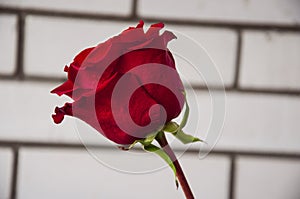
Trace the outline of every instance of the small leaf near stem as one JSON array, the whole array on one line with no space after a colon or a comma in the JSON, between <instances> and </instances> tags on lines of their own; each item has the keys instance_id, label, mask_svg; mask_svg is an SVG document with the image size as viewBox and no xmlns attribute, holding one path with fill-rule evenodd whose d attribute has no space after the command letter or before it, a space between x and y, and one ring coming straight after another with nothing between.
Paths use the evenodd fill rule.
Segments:
<instances>
[{"instance_id":1,"label":"small leaf near stem","mask_svg":"<svg viewBox=\"0 0 300 199\"><path fill-rule=\"evenodd\" d=\"M186 94L184 91L185 101L185 107L186 105L185 110L183 117L183 118L179 126L179 129L183 129L185 126L187 122L189 115L190 109L187 101Z\"/></svg>"},{"instance_id":2,"label":"small leaf near stem","mask_svg":"<svg viewBox=\"0 0 300 199\"><path fill-rule=\"evenodd\" d=\"M190 111L185 92L183 92L183 93L185 97L185 110L182 121L181 122L179 125L175 122L173 122L171 121L164 125L163 131L169 132L171 133L184 144L186 144L201 141L199 142L203 142L204 141L200 139L191 135L185 133L182 129L186 126Z\"/></svg>"},{"instance_id":3,"label":"small leaf near stem","mask_svg":"<svg viewBox=\"0 0 300 199\"><path fill-rule=\"evenodd\" d=\"M191 135L185 133L176 122L168 122L165 126L163 130L171 133L184 144L186 144L201 141L199 142L203 142L204 141L200 139Z\"/></svg>"}]
</instances>

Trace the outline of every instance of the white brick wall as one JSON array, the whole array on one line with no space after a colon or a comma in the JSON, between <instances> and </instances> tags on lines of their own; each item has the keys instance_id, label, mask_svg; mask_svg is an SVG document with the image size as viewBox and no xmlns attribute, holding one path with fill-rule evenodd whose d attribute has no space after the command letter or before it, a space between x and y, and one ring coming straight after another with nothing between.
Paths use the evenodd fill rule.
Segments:
<instances>
[{"instance_id":1,"label":"white brick wall","mask_svg":"<svg viewBox=\"0 0 300 199\"><path fill-rule=\"evenodd\" d=\"M292 24L299 23L300 19L300 15L299 10L300 6L300 2L296 0L263 0L259 1L253 0L232 0L228 1L210 0L196 0L180 1L166 0L162 1L158 0L140 0L138 10L139 16L144 17L159 17L183 20L181 19L196 20L220 21L235 22L260 23L271 23L275 24L280 23Z\"/></svg>"},{"instance_id":2,"label":"white brick wall","mask_svg":"<svg viewBox=\"0 0 300 199\"><path fill-rule=\"evenodd\" d=\"M27 25L26 31L25 64L25 73L31 75L37 75L62 77L66 77L66 75L63 71L64 66L71 63L75 55L85 48L97 45L99 43L106 40L114 35L118 34L133 23L119 23L104 21L99 22L87 20L80 20L56 18L42 17L35 17L29 16L26 21Z\"/></svg>"},{"instance_id":3,"label":"white brick wall","mask_svg":"<svg viewBox=\"0 0 300 199\"><path fill-rule=\"evenodd\" d=\"M237 35L234 31L227 29L206 28L202 28L187 26L173 26L167 24L166 29L174 30L174 32L177 36L180 41L185 41L186 38L190 38L199 44L199 48L195 51L190 50L189 54L190 53L194 53L196 58L204 54L205 52L199 49L204 48L211 57L212 61L215 62L217 68L220 72L222 76L225 85L230 86L233 84L235 68L236 53L237 39ZM177 64L177 68L182 71L184 71L184 74L188 74L188 78L190 83L197 84L204 84L203 79L199 79L199 75L198 75L191 70L191 66L184 60L179 57L175 56ZM184 46L178 46L179 41L174 40L169 46L176 46L176 49L181 48L186 49L188 47ZM210 81L213 85L220 86L220 82L214 81ZM180 34L176 34L177 31ZM208 67L214 67L212 65ZM200 66L194 66L198 68Z\"/></svg>"},{"instance_id":4,"label":"white brick wall","mask_svg":"<svg viewBox=\"0 0 300 199\"><path fill-rule=\"evenodd\" d=\"M169 168L146 174L137 174L121 173L104 166L94 159L85 151L56 150L51 150L45 149L41 150L29 149L22 149L20 155L20 166L18 187L19 199L36 198L58 198L133 198L143 196L143 198L183 198L182 190L176 190L173 174ZM195 156L187 156L181 159L184 165L195 192L196 198L200 197L222 199L226 199L227 193L226 186L228 179L228 160L222 157L210 158L204 160L200 160ZM162 160L155 156L140 156L133 159L127 152L123 152L119 151L110 151L102 154L105 156L115 160L119 168L126 168L135 169L147 168L151 165L162 165ZM201 170L206 172L200 172Z\"/></svg>"},{"instance_id":5,"label":"white brick wall","mask_svg":"<svg viewBox=\"0 0 300 199\"><path fill-rule=\"evenodd\" d=\"M90 0L87 2L83 0L53 0L49 1L29 0L1 0L0 5L22 8L44 9L46 10L69 11L81 12L94 13L111 14L123 16L131 14L131 4L132 0L100 0L102 1L94 0Z\"/></svg>"},{"instance_id":6,"label":"white brick wall","mask_svg":"<svg viewBox=\"0 0 300 199\"><path fill-rule=\"evenodd\" d=\"M8 199L10 195L11 176L12 174L12 151L8 148L6 148L0 147L0 198L3 199Z\"/></svg>"},{"instance_id":7,"label":"white brick wall","mask_svg":"<svg viewBox=\"0 0 300 199\"><path fill-rule=\"evenodd\" d=\"M225 149L282 151L300 151L300 146L297 141L300 139L298 131L300 127L297 121L300 116L300 101L297 97L292 98L281 96L275 96L248 94L227 93L227 100L225 124L221 139L216 147ZM66 97L60 98L48 92L57 84L48 84L22 83L2 81L0 84L0 90L6 94L1 98L7 103L0 105L2 111L7 114L0 114L0 118L3 123L0 127L0 138L4 140L33 141L52 142L59 143L64 142L79 143L79 139L76 128L78 128L80 134L86 143L101 144L109 144L104 137L83 123L67 117L61 125L54 125L51 116L56 105L62 105L66 101L71 101ZM213 108L209 94L205 92L197 92L197 101L200 112L195 109L191 109L191 120L200 119L199 133L195 133L200 137L204 137L210 126ZM188 125L185 131L194 133L193 125ZM187 147L178 142L174 142L174 147L180 148ZM193 144L191 148L199 148L199 144ZM15 121L15 125L11 125L10 121Z\"/></svg>"},{"instance_id":8,"label":"white brick wall","mask_svg":"<svg viewBox=\"0 0 300 199\"><path fill-rule=\"evenodd\" d=\"M300 152L300 147L298 141L300 138L299 132L300 126L299 122L297 122L300 117L300 99L283 96L254 95L252 94L239 94L235 93L227 95L227 112L223 134L218 145L216 146L223 148L229 148L237 150L243 149L248 150L276 151L278 152L289 151Z\"/></svg>"},{"instance_id":9,"label":"white brick wall","mask_svg":"<svg viewBox=\"0 0 300 199\"><path fill-rule=\"evenodd\" d=\"M120 32L129 26L132 26L132 23L116 23L104 21L100 22L85 20L77 20L57 18L33 17L28 17L26 22L27 24L26 33L25 66L25 73L31 75L56 76L66 77L63 71L64 64L69 64L77 53L88 46L93 46ZM235 64L236 44L237 36L234 31L223 29L203 29L188 27L168 26L167 24L166 29L173 29L179 32L178 37L182 34L195 40L206 50L211 53L212 60L216 62L217 66L221 73L225 84L229 86L233 83ZM177 58L177 68L184 70L189 69L191 66L185 66L186 63ZM197 75L189 77L190 82L196 84L203 83ZM197 51L193 54L201 53L204 54L204 51ZM219 85L219 82L214 82L215 85ZM172 42L175 46L176 41ZM83 39L78 40L79 37ZM51 43L46 41L53 41ZM191 71L189 74L193 74Z\"/></svg>"},{"instance_id":10,"label":"white brick wall","mask_svg":"<svg viewBox=\"0 0 300 199\"><path fill-rule=\"evenodd\" d=\"M61 128L52 124L51 118L51 114L54 110L55 104L62 104L63 102L49 93L50 90L55 84L39 84L11 82L2 81L0 84L0 91L6 94L2 96L1 102L1 112L7 114L1 114L0 117L2 121L0 135L2 140L26 140L37 141L64 140L72 141L74 138L75 132L72 126L72 122L67 120L66 122ZM14 125L11 124L13 120Z\"/></svg>"},{"instance_id":11,"label":"white brick wall","mask_svg":"<svg viewBox=\"0 0 300 199\"><path fill-rule=\"evenodd\" d=\"M300 89L300 38L300 33L271 32L251 31L246 31L243 35L243 40L241 68L241 86L246 87L259 87L283 89Z\"/></svg>"},{"instance_id":12,"label":"white brick wall","mask_svg":"<svg viewBox=\"0 0 300 199\"><path fill-rule=\"evenodd\" d=\"M300 174L300 161L298 160L267 159L257 158L239 158L237 166L238 171L236 185L237 183L237 198L247 199L260 198L267 198L280 199L284 198L289 199L295 199L299 198L300 194L299 186Z\"/></svg>"},{"instance_id":13,"label":"white brick wall","mask_svg":"<svg viewBox=\"0 0 300 199\"><path fill-rule=\"evenodd\" d=\"M16 44L17 28L16 26L17 20L16 16L12 15L0 15L0 53L0 74L11 74L14 72L15 68Z\"/></svg>"},{"instance_id":14,"label":"white brick wall","mask_svg":"<svg viewBox=\"0 0 300 199\"><path fill-rule=\"evenodd\" d=\"M0 81L0 91L6 94L2 96L2 102L6 102L0 104L1 112L5 113L7 114L0 114L0 120L3 122L0 127L0 139L8 141L28 141L49 142L62 143L60 142L79 143L79 139L75 125L79 125L79 129L82 125L82 122L73 120L68 117L66 117L62 125L54 125L51 115L53 114L55 106L62 106L67 101L72 101L66 97L61 97L61 98L49 93L57 85L45 83L40 84L16 82ZM101 135L95 132L90 128L85 125L85 130L89 130L88 135L83 138L91 143L103 144L108 143ZM13 126L10 121L15 121ZM90 136L90 131L92 131Z\"/></svg>"},{"instance_id":15,"label":"white brick wall","mask_svg":"<svg viewBox=\"0 0 300 199\"><path fill-rule=\"evenodd\" d=\"M217 145L216 146L217 149L224 149L253 151L288 152L300 152L300 147L298 141L300 137L299 133L300 125L298 121L300 117L300 99L297 97L292 97L271 95L243 94L232 92L226 94L226 111L224 127ZM212 104L211 98L208 92L197 92L196 98L199 108L199 110L191 108L190 113L190 120L185 128L185 132L195 133L199 138L204 138L211 127L211 121L215 119L213 112L213 108L216 108ZM187 146L180 143L181 142L173 141L172 146L180 148L186 148ZM196 143L189 146L190 148L199 149L200 145ZM195 130L194 122L199 124L198 130ZM191 103L195 103L193 99L189 98ZM212 140L209 140L209 144L212 144ZM210 132L216 134L218 132ZM188 97L190 94L188 91Z\"/></svg>"},{"instance_id":16,"label":"white brick wall","mask_svg":"<svg viewBox=\"0 0 300 199\"><path fill-rule=\"evenodd\" d=\"M20 142L17 187L17 199L38 198L119 198L139 197L143 194L144 198L184 198L181 190L176 191L171 170L167 168L150 174L138 175L119 173L104 166L95 160L84 150L76 148L60 148L45 146L23 146L24 142L44 143L49 145L59 143L80 143L77 127L85 143L112 146L104 137L80 121L67 117L61 125L55 125L51 118L54 107L63 105L65 101L72 101L64 97L60 98L49 93L59 82L44 81L43 77L65 77L63 70L64 65L69 64L77 53L86 47L94 45L120 32L129 26L133 26L143 17L152 21L168 21L165 28L183 33L203 46L216 63L226 86L232 88L227 94L226 115L223 133L215 149L225 152L230 149L235 153L242 151L264 154L263 152L295 154L293 159L274 157L237 155L236 164L236 185L233 189L236 199L259 198L280 198L295 199L299 197L299 156L300 150L299 139L300 97L296 94L286 94L291 90L295 92L300 89L300 28L300 0L232 0L228 1L204 0L173 1L137 0L137 17L132 17L133 0L114 0L90 1L76 0L71 3L66 0L41 1L33 0L0 0L0 77L7 76L0 80L0 167L0 198L8 199L11 191L11 180L13 155L11 142ZM197 198L230 199L230 155L211 155L200 161L197 154L186 153L180 160ZM143 155L119 151L113 148L96 151L105 162L122 169L142 170L165 165L159 158L151 154ZM213 108L209 93L203 90L197 90L195 99L199 106L199 113L192 104L190 122L199 122L199 127L196 131L188 125L185 130L203 138L210 125ZM17 46L17 14L25 13L24 62L24 82L15 76L8 80L15 70ZM191 83L202 86L204 81L187 68L186 63L176 56L177 66ZM234 84L238 51L238 31L241 31L242 44L238 85ZM171 42L169 46L184 49L193 57L202 58L204 54L177 42L180 38ZM175 140L171 145L177 149L183 149L183 145ZM72 18L59 14L67 11L78 17ZM93 19L79 19L78 11ZM196 24L204 20L209 27ZM191 149L198 149L200 144L192 144ZM273 93L262 93L266 89L271 89ZM30 79L29 76L41 77L41 79ZM155 182L155 190L146 195L152 189ZM269 28L274 25L279 31ZM216 86L221 86L216 82L211 82ZM284 92L276 94L276 89ZM251 88L252 92L244 92ZM29 9L40 11L36 13ZM207 60L202 60L205 65ZM134 195L135 190L139 195Z\"/></svg>"}]
</instances>

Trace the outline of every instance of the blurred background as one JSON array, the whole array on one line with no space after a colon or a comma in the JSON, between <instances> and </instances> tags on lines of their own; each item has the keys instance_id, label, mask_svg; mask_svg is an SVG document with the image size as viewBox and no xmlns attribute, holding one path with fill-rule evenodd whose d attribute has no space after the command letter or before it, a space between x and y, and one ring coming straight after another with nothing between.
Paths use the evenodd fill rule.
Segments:
<instances>
[{"instance_id":1,"label":"blurred background","mask_svg":"<svg viewBox=\"0 0 300 199\"><path fill-rule=\"evenodd\" d=\"M161 0L0 0L0 121L0 199L77 198L184 198L182 191L176 189L171 169L167 168L144 174L136 174L120 172L101 164L90 155L80 141L73 118L66 118L60 126L55 125L50 118L55 106L62 104L69 99L50 95L49 91L66 79L62 68L71 62L74 56L84 48L95 45L131 26L135 26L141 18L148 24L155 22L164 22L166 27L180 32L192 38L203 46L217 65L226 87L226 114L224 128L219 141L212 152L204 159L199 158L197 145L187 150L180 159L196 197L206 199L251 199L255 198L300 199L300 27L300 0L189 0L185 1ZM101 136L90 143L101 152L106 161L121 168L145 168L149 165L164 164L157 156L139 156L139 159L131 159L127 152L120 151ZM210 114L206 108L210 102L206 95L207 91L204 82L193 79L193 84L199 104L203 109L200 119L207 123L206 115ZM180 145L175 143L173 147L178 153L182 152ZM223 87L217 83L213 87L217 91Z\"/></svg>"}]
</instances>

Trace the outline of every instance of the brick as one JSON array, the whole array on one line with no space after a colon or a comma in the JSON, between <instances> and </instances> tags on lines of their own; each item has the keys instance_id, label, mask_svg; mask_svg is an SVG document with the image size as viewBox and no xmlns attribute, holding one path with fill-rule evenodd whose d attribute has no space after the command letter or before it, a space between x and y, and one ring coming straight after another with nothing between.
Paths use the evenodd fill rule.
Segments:
<instances>
[{"instance_id":1,"label":"brick","mask_svg":"<svg viewBox=\"0 0 300 199\"><path fill-rule=\"evenodd\" d=\"M16 26L17 20L16 16L12 15L0 15L0 31L1 29L0 36L0 43L1 43L0 47L0 51L6 53L0 53L0 65L1 65L0 69L0 73L3 74L10 74L14 73L16 61L15 63L16 57L16 42L17 36L16 32L17 28Z\"/></svg>"},{"instance_id":2,"label":"brick","mask_svg":"<svg viewBox=\"0 0 300 199\"><path fill-rule=\"evenodd\" d=\"M120 32L127 27L134 25L127 23L98 22L83 20L72 20L54 19L42 17L29 17L27 21L25 61L25 72L28 74L48 76L64 76L63 69L63 65L70 63L74 56L81 50L88 46L92 46ZM183 33L200 43L208 51L212 58L216 63L224 79L226 85L232 84L234 68L236 45L236 34L229 30L223 30L186 27L177 27L167 26L170 28ZM187 71L186 69L191 67L185 67L184 62L176 56L178 68L184 71L190 82L197 84L203 84L203 80L199 80L199 75L194 75L193 71ZM196 53L205 56L205 52L199 46L198 51L193 51L196 57L200 57ZM179 42L172 41L177 50L181 45ZM41 43L45 46L41 51ZM219 82L214 81L213 84L219 84ZM182 38L179 36L178 40ZM185 46L182 48L189 48ZM228 50L223 51L224 48ZM213 67L212 63L209 64ZM87 35L84 37L81 35Z\"/></svg>"},{"instance_id":3,"label":"brick","mask_svg":"<svg viewBox=\"0 0 300 199\"><path fill-rule=\"evenodd\" d=\"M207 63L209 64L204 63L204 59L200 58L203 56L207 57L210 56L212 60L216 65L217 70L219 70L223 79L225 85L228 86L232 85L234 77L235 66L236 52L237 35L234 31L227 29L201 28L197 27L183 26L174 26L166 24L166 29L169 29L175 33L178 38L170 43L170 50L174 49L175 53L177 49L181 49L184 51L188 51L189 54L192 54L201 61L199 63L200 66L195 65L195 60L189 60L185 61L183 55L174 53L177 64L178 70L184 74L191 84L204 84L203 78L210 78L206 75L202 73L203 77L193 71L195 71L191 66L189 62L193 62L194 66L201 72L203 71L201 66L214 67L213 62ZM192 45L187 46L186 40L192 43L197 42L196 46L198 46L198 48L194 50L190 49ZM214 79L208 81L213 85L220 86L221 82ZM183 56L183 58L179 57Z\"/></svg>"},{"instance_id":4,"label":"brick","mask_svg":"<svg viewBox=\"0 0 300 199\"><path fill-rule=\"evenodd\" d=\"M25 73L31 75L51 76L62 77L66 76L63 70L64 66L71 63L76 54L88 47L94 46L119 33L130 26L136 25L133 23L127 23L103 21L99 22L86 20L79 20L58 18L36 17L30 16L32 17L27 17L26 24L25 62Z\"/></svg>"},{"instance_id":5,"label":"brick","mask_svg":"<svg viewBox=\"0 0 300 199\"><path fill-rule=\"evenodd\" d=\"M242 60L241 63L241 73L240 82L242 87L266 88L285 89L300 89L300 80L299 76L300 72L300 34L296 33L280 32L269 32L247 31L243 34Z\"/></svg>"},{"instance_id":6,"label":"brick","mask_svg":"<svg viewBox=\"0 0 300 199\"><path fill-rule=\"evenodd\" d=\"M8 199L10 194L11 177L12 173L12 151L9 149L0 147L0 163L1 161L0 168L0 180L1 184L0 189L0 198L3 199Z\"/></svg>"},{"instance_id":7,"label":"brick","mask_svg":"<svg viewBox=\"0 0 300 199\"><path fill-rule=\"evenodd\" d=\"M287 152L300 152L300 147L298 141L300 137L299 133L300 125L298 121L300 117L300 99L296 97L269 95L263 95L231 92L226 94L226 110L225 121L223 129L215 149L239 150L262 151ZM218 137L218 132L214 130L210 132L213 136L207 139L206 134L210 129L214 129L219 122L211 124L217 118L213 114L213 110L217 106L213 106L210 96L208 92L196 92L196 97L194 100L188 91L188 99L191 107L189 120L184 130L205 140L211 145L215 143L215 138ZM198 143L188 145L184 145L170 137L173 147L178 148L189 148L198 149L202 145ZM195 127L198 122L199 127ZM202 144L205 148L207 144Z\"/></svg>"},{"instance_id":8,"label":"brick","mask_svg":"<svg viewBox=\"0 0 300 199\"><path fill-rule=\"evenodd\" d=\"M200 1L196 0L182 1L177 1L167 0L163 1L155 0L151 1L147 0L140 0L138 4L138 15L144 17L156 17L186 20L200 20L211 21L234 22L259 23L272 23L276 24L280 23L293 24L299 23L300 19L299 8L299 2L292 0L264 0L260 1L250 0L246 1L240 0L233 0L221 2L217 0L212 0Z\"/></svg>"},{"instance_id":9,"label":"brick","mask_svg":"<svg viewBox=\"0 0 300 199\"><path fill-rule=\"evenodd\" d=\"M247 150L257 150L299 152L300 148L298 142L300 125L297 118L300 118L300 100L296 97L265 95L231 93L227 93L225 124L221 138L216 147L220 149ZM3 123L0 127L0 139L5 140L31 141L52 142L63 142L80 143L77 130L85 143L91 143L103 145L112 145L105 138L83 122L73 118L66 117L62 124L56 125L52 122L51 116L55 106L61 106L67 101L72 101L64 97L60 98L48 92L58 84L50 83L14 82L2 81L0 84L0 90L6 94L1 97L4 102L0 107L4 114L0 115L0 118ZM188 95L189 103L191 107L190 119L184 130L205 139L205 134L210 128L213 107L211 104L209 93L197 91L195 99ZM177 148L190 147L199 148L199 144L184 145L175 140L170 136L170 141L173 147ZM198 129L193 127L196 122L200 120ZM209 140L210 143L215 140Z\"/></svg>"},{"instance_id":10,"label":"brick","mask_svg":"<svg viewBox=\"0 0 300 199\"><path fill-rule=\"evenodd\" d=\"M271 198L275 199L288 198L298 198L300 194L299 186L300 172L300 161L298 160L269 159L257 158L239 158L237 166L237 183L236 181L237 188L236 192L237 198L249 199L256 198Z\"/></svg>"},{"instance_id":11,"label":"brick","mask_svg":"<svg viewBox=\"0 0 300 199\"><path fill-rule=\"evenodd\" d=\"M74 56L81 50L89 46L95 45L101 41L114 35L132 24L105 22L98 22L82 20L78 21L72 20L54 19L42 17L28 17L27 22L25 61L25 73L31 75L54 76L66 76L63 72L63 65L70 63ZM187 37L191 37L201 44L203 43L203 47L212 55L212 59L216 62L219 70L220 70L226 85L232 84L234 70L236 39L236 34L229 30L224 29L220 30L199 28L183 27L174 27L173 29L187 35ZM199 79L199 75L194 75L193 71L185 70L191 66L185 67L184 62L176 56L178 61L177 66L179 70L184 71L190 82L196 84L203 84L203 80ZM199 57L196 53L201 53L201 55L206 56L203 50L199 46L199 51L195 52L195 57ZM174 41L173 43L176 49L180 48L181 44ZM40 51L42 43L47 45ZM215 81L211 83L217 85L220 83ZM228 49L227 51L219 50L224 48ZM78 31L73 32L74 28ZM88 35L83 38L82 35ZM212 63L210 64L213 68Z\"/></svg>"},{"instance_id":12,"label":"brick","mask_svg":"<svg viewBox=\"0 0 300 199\"><path fill-rule=\"evenodd\" d=\"M222 136L217 146L220 148L224 148L236 150L258 150L284 152L282 151L291 152L299 152L300 148L297 140L300 139L299 133L300 125L297 118L300 118L300 99L287 96L279 96L247 94L242 94L235 93L231 94L227 94L227 101L225 123Z\"/></svg>"},{"instance_id":13,"label":"brick","mask_svg":"<svg viewBox=\"0 0 300 199\"><path fill-rule=\"evenodd\" d=\"M82 0L75 0L71 2L67 0L54 0L41 2L36 0L25 0L27 1L19 0L1 0L0 5L16 7L21 8L26 8L41 9L48 10L67 11L82 12L102 14L112 14L121 16L125 16L131 14L131 8L132 0L103 0L99 1L95 0L91 0L87 3L86 1Z\"/></svg>"},{"instance_id":14,"label":"brick","mask_svg":"<svg viewBox=\"0 0 300 199\"><path fill-rule=\"evenodd\" d=\"M54 142L58 143L63 142L80 143L76 128L82 125L79 121L66 117L64 121L61 125L55 125L52 120L51 115L54 111L55 106L62 106L66 101L71 102L71 100L65 97L60 98L56 95L50 94L50 91L59 84L37 83L30 83L7 81L2 81L0 84L0 88L1 92L6 94L1 96L1 100L6 103L1 103L0 107L3 114L0 114L1 123L0 130L0 139L3 140L28 141L49 142ZM103 137L95 132L90 135L92 136L96 136L97 143L108 143L103 139L97 139L97 136ZM86 133L90 127L85 126Z\"/></svg>"},{"instance_id":15,"label":"brick","mask_svg":"<svg viewBox=\"0 0 300 199\"><path fill-rule=\"evenodd\" d=\"M115 168L131 172L121 172L108 167L98 162L90 155L86 151L50 149L22 149L20 153L20 159L18 191L18 198L77 198L128 198L143 195L143 198L180 198L184 197L181 190L176 190L173 173L170 168L165 167L165 163L153 154L145 153L133 153L116 150L109 151L97 151L98 155L101 154L101 158L104 163ZM187 156L188 157L184 157L180 160L185 163L187 174L195 191L196 197L200 197L226 199L229 161L225 158L208 158L201 161L195 156ZM149 171L154 169L159 169L156 171ZM149 189L155 189L155 191L149 191ZM162 165L165 169L160 169ZM133 172L141 172L139 174Z\"/></svg>"},{"instance_id":16,"label":"brick","mask_svg":"<svg viewBox=\"0 0 300 199\"><path fill-rule=\"evenodd\" d=\"M206 159L199 160L197 155L194 156L190 155L184 155L180 160L180 161L188 179L192 188L196 198L222 198L227 199L228 193L229 171L230 163L228 158L224 157L219 157L211 156L204 158Z\"/></svg>"}]
</instances>

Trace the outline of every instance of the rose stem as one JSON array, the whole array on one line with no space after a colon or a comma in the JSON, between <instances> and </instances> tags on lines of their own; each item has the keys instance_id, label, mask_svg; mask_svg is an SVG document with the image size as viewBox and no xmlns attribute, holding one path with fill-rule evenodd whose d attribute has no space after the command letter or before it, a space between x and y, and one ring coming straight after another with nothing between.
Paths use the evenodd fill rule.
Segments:
<instances>
[{"instance_id":1,"label":"rose stem","mask_svg":"<svg viewBox=\"0 0 300 199\"><path fill-rule=\"evenodd\" d=\"M179 162L170 146L169 145L164 133L165 132L160 132L156 138L159 144L163 149L169 156L173 162L174 165L176 169L177 175L177 177L179 181L184 193L186 197L186 199L194 199L194 197L190 187Z\"/></svg>"}]
</instances>

